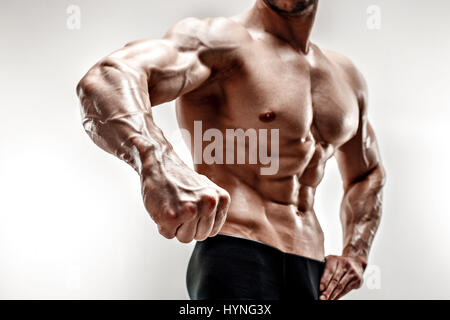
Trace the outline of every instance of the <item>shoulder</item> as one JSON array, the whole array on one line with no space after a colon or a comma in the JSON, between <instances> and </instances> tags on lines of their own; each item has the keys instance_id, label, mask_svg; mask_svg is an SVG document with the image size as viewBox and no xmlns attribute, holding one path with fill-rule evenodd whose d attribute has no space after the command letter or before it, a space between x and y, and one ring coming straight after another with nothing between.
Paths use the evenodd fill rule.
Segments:
<instances>
[{"instance_id":1,"label":"shoulder","mask_svg":"<svg viewBox=\"0 0 450 320\"><path fill-rule=\"evenodd\" d=\"M363 75L351 59L344 55L340 53L331 50L327 50L323 49L322 51L326 56L342 73L347 80L349 84L359 99L363 99L364 101L367 99L368 91L367 84L365 79Z\"/></svg>"},{"instance_id":2,"label":"shoulder","mask_svg":"<svg viewBox=\"0 0 450 320\"><path fill-rule=\"evenodd\" d=\"M172 40L180 46L188 49L191 47L203 47L211 49L221 49L234 48L243 42L251 39L251 38L247 30L240 24L228 18L221 17L200 19L191 17L182 20L175 24L169 31L164 38Z\"/></svg>"}]
</instances>

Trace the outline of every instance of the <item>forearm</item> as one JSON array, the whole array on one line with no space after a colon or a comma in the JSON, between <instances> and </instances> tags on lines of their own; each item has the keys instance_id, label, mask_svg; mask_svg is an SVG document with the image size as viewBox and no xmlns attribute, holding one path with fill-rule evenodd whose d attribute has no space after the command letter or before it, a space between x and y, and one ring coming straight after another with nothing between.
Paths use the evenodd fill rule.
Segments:
<instances>
[{"instance_id":1,"label":"forearm","mask_svg":"<svg viewBox=\"0 0 450 320\"><path fill-rule=\"evenodd\" d=\"M365 267L367 263L370 249L381 219L382 211L382 193L385 180L384 170L381 165L378 165L363 179L349 186L345 192L341 207L341 220L343 228L343 235L344 241L343 256L353 257L359 259Z\"/></svg>"},{"instance_id":2,"label":"forearm","mask_svg":"<svg viewBox=\"0 0 450 320\"><path fill-rule=\"evenodd\" d=\"M107 59L90 70L86 76L80 81L77 90L81 103L82 119L84 128L93 141L104 150L127 162L141 175L144 168L148 169L161 162L165 156L172 153L172 148L163 135L161 131L154 123L151 110L151 105L147 83L148 75L132 68L120 60Z\"/></svg>"}]
</instances>

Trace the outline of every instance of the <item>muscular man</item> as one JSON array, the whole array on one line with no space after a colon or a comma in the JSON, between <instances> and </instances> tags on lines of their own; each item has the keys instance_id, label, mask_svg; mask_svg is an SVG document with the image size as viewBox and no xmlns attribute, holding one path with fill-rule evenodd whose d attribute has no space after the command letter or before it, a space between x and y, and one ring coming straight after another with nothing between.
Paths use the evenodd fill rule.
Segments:
<instances>
[{"instance_id":1,"label":"muscular man","mask_svg":"<svg viewBox=\"0 0 450 320\"><path fill-rule=\"evenodd\" d=\"M133 42L104 58L93 67L80 82L77 91L81 101L84 128L96 144L130 164L140 174L144 204L163 236L186 243L197 240L188 268L187 279L188 291L192 299L338 299L361 284L373 239L380 221L383 188L385 177L374 132L367 118L367 89L363 77L347 58L337 53L321 49L309 41L319 0L256 0L254 7L247 12L230 18L186 19L176 24L162 39ZM278 169L275 174L261 175L262 163L196 162L194 172L177 155L153 120L151 107L175 100L179 126L194 134L196 122L201 122L203 131L212 129L225 134L228 129L258 129L278 130L277 150L271 148L274 140L263 140L278 158ZM315 191L323 177L325 164L333 155L338 161L345 192L341 208L341 218L343 229L343 251L341 256L324 256L324 237L313 208ZM233 145L246 149L247 153L258 152L249 147L250 134L244 143Z\"/></svg>"}]
</instances>

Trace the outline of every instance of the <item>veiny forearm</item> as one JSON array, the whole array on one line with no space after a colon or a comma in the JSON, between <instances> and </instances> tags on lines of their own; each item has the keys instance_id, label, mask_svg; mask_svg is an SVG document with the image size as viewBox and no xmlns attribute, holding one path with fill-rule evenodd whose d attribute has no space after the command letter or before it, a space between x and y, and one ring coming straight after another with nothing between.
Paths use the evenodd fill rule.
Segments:
<instances>
[{"instance_id":1,"label":"veiny forearm","mask_svg":"<svg viewBox=\"0 0 450 320\"><path fill-rule=\"evenodd\" d=\"M344 245L343 256L356 257L365 265L367 264L369 252L380 222L382 213L382 193L385 180L385 176L383 168L379 165L372 170L365 178L351 185L346 189L343 201L341 207L341 220L343 228Z\"/></svg>"},{"instance_id":2,"label":"veiny forearm","mask_svg":"<svg viewBox=\"0 0 450 320\"><path fill-rule=\"evenodd\" d=\"M154 164L162 162L164 157L173 150L164 137L160 129L154 124L151 111L151 104L148 89L148 75L131 67L121 60L108 58L92 68L80 82L77 89L81 104L83 126L88 134L96 144L106 151L127 162L141 175L143 168L153 168Z\"/></svg>"}]
</instances>

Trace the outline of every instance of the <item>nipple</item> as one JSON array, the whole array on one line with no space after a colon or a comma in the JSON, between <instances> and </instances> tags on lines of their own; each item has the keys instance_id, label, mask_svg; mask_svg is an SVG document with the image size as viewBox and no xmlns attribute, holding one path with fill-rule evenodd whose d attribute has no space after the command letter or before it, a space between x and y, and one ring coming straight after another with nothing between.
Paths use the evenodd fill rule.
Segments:
<instances>
[{"instance_id":1,"label":"nipple","mask_svg":"<svg viewBox=\"0 0 450 320\"><path fill-rule=\"evenodd\" d=\"M259 118L262 122L272 122L276 117L275 113L273 111L269 111L260 115Z\"/></svg>"}]
</instances>

